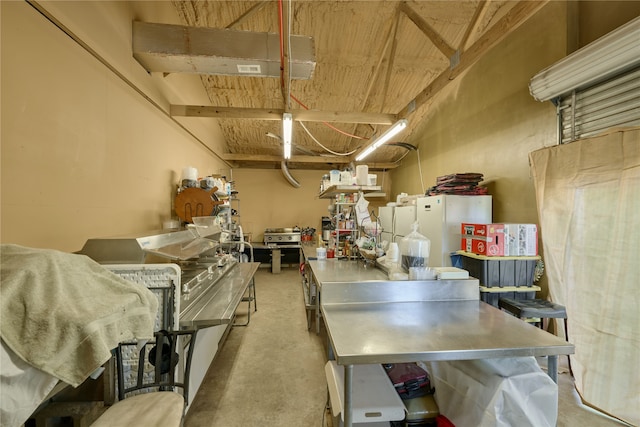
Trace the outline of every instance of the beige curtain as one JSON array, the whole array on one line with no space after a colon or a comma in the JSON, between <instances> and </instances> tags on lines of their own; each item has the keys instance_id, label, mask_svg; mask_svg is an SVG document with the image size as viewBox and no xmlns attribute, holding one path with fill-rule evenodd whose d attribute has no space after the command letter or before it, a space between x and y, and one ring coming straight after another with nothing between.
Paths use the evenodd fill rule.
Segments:
<instances>
[{"instance_id":1,"label":"beige curtain","mask_svg":"<svg viewBox=\"0 0 640 427\"><path fill-rule=\"evenodd\" d=\"M535 184L549 293L552 300L566 306L568 315L568 335L576 350L571 359L576 387L586 403L634 425L640 424L640 129L633 129L530 152L530 162Z\"/></svg>"}]
</instances>

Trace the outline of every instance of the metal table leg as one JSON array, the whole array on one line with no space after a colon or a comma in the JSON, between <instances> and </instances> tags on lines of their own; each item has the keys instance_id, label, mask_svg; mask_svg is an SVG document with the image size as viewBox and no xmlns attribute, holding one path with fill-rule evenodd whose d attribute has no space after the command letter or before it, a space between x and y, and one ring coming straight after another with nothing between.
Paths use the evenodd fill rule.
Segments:
<instances>
[{"instance_id":1,"label":"metal table leg","mask_svg":"<svg viewBox=\"0 0 640 427\"><path fill-rule=\"evenodd\" d=\"M316 334L319 335L320 333L320 319L321 315L320 308L320 299L321 295L319 283L317 281L316 283L316 306L315 310L316 314Z\"/></svg>"},{"instance_id":2,"label":"metal table leg","mask_svg":"<svg viewBox=\"0 0 640 427\"><path fill-rule=\"evenodd\" d=\"M548 356L547 365L547 373L556 384L558 383L558 356L556 355L550 355Z\"/></svg>"},{"instance_id":3,"label":"metal table leg","mask_svg":"<svg viewBox=\"0 0 640 427\"><path fill-rule=\"evenodd\" d=\"M352 397L353 369L353 365L344 365L344 370L344 427L353 427L353 407Z\"/></svg>"}]
</instances>

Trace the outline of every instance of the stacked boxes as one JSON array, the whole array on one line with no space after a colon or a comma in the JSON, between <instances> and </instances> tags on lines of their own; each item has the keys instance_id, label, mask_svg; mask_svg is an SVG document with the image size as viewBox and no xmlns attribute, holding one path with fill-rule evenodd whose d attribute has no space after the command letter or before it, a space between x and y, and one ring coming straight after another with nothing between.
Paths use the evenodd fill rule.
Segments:
<instances>
[{"instance_id":1,"label":"stacked boxes","mask_svg":"<svg viewBox=\"0 0 640 427\"><path fill-rule=\"evenodd\" d=\"M510 223L496 224L479 224L461 223L461 249L466 252L489 256L534 256L538 255L538 236L536 224L514 224Z\"/></svg>"},{"instance_id":2,"label":"stacked boxes","mask_svg":"<svg viewBox=\"0 0 640 427\"><path fill-rule=\"evenodd\" d=\"M505 297L517 299L535 299L535 293L541 289L533 285L536 265L540 257L538 256L499 257L479 255L463 251L457 252L461 256L462 268L469 271L469 275L478 279L480 283L480 292L481 300L497 307L499 299Z\"/></svg>"}]
</instances>

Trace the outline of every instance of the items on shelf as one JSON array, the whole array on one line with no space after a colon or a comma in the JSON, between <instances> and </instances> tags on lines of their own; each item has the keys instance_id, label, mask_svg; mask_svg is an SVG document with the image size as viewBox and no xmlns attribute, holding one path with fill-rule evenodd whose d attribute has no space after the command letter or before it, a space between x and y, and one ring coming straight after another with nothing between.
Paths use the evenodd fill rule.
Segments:
<instances>
[{"instance_id":1,"label":"items on shelf","mask_svg":"<svg viewBox=\"0 0 640 427\"><path fill-rule=\"evenodd\" d=\"M437 177L436 185L428 189L425 194L429 196L443 194L468 195L484 195L488 194L488 188L478 185L483 179L483 174L479 173L456 173L454 174L446 175Z\"/></svg>"},{"instance_id":2,"label":"items on shelf","mask_svg":"<svg viewBox=\"0 0 640 427\"><path fill-rule=\"evenodd\" d=\"M355 186L362 187L375 187L377 183L377 175L369 173L368 165L359 165L354 168L352 167L348 167L341 171L339 170L332 170L322 176L320 184L319 192L322 193L333 187Z\"/></svg>"},{"instance_id":3,"label":"items on shelf","mask_svg":"<svg viewBox=\"0 0 640 427\"><path fill-rule=\"evenodd\" d=\"M463 222L461 225L461 249L467 252L488 256L534 256L538 255L538 236L536 224L503 223L491 224L472 224Z\"/></svg>"}]
</instances>

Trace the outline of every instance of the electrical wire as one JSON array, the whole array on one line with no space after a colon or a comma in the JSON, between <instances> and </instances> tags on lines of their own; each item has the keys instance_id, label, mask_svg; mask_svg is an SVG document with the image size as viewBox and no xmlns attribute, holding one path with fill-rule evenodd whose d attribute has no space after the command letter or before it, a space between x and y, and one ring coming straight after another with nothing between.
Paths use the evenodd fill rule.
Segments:
<instances>
[{"instance_id":1,"label":"electrical wire","mask_svg":"<svg viewBox=\"0 0 640 427\"><path fill-rule=\"evenodd\" d=\"M337 128L329 123L324 121L320 123L322 123L326 126L337 132L338 132L346 136L362 140L368 139L368 138L355 135L349 133L341 130ZM293 94L290 94L290 97L306 110L309 110L309 107L308 107L294 96Z\"/></svg>"},{"instance_id":2,"label":"electrical wire","mask_svg":"<svg viewBox=\"0 0 640 427\"><path fill-rule=\"evenodd\" d=\"M283 0L278 0L278 11L280 43L280 71L281 89L285 90L284 73L284 63L285 59L284 54L284 19ZM289 72L288 79L288 83L287 88L288 92L285 96L286 107L290 107L290 103L289 100L292 99L306 110L310 109L291 93L291 76ZM289 1L288 12L289 20L288 18L287 39L288 43L287 50L289 60L291 57L291 31L292 1ZM322 124L339 133L349 137L361 140L365 140L369 138L351 134L338 128L323 120ZM309 132L305 127L308 134L322 147L329 152L336 155L349 155L336 153L328 149L318 142ZM351 154L358 150L354 150Z\"/></svg>"},{"instance_id":3,"label":"electrical wire","mask_svg":"<svg viewBox=\"0 0 640 427\"><path fill-rule=\"evenodd\" d=\"M304 124L303 122L299 122L299 123L306 132L312 139L313 141L325 150L330 153L339 156L347 156L352 154L356 152L358 150L356 149L347 153L341 153L335 152L326 147L317 140L310 132Z\"/></svg>"},{"instance_id":4,"label":"electrical wire","mask_svg":"<svg viewBox=\"0 0 640 427\"><path fill-rule=\"evenodd\" d=\"M421 167L421 162L419 152L419 148L416 147L416 151L418 167L422 190L422 194L425 194L425 189Z\"/></svg>"},{"instance_id":5,"label":"electrical wire","mask_svg":"<svg viewBox=\"0 0 640 427\"><path fill-rule=\"evenodd\" d=\"M402 157L395 162L396 164L400 162L408 155L410 151L415 151L417 156L417 162L419 171L419 175L421 183L422 192L424 195L425 190L422 172L419 152L419 148L410 144L403 142L398 142L394 143L387 143L387 145L401 147L406 149L407 151Z\"/></svg>"}]
</instances>

